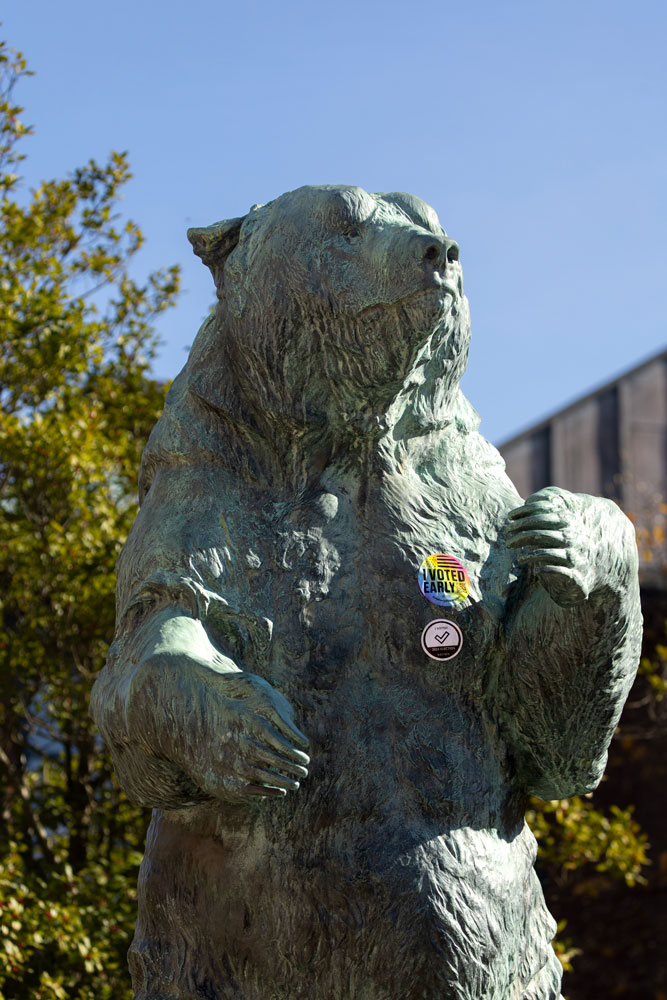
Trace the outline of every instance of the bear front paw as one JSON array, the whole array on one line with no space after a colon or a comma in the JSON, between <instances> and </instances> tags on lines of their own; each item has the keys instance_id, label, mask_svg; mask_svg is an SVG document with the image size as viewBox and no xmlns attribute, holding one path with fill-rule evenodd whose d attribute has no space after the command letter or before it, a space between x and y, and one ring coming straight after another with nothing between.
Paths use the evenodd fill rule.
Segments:
<instances>
[{"instance_id":1,"label":"bear front paw","mask_svg":"<svg viewBox=\"0 0 667 1000\"><path fill-rule=\"evenodd\" d=\"M508 514L509 522L505 528L508 549L518 549L517 560L522 566L531 567L542 585L556 603L562 607L572 607L586 600L591 592L595 576L595 541L584 516L585 504L581 503L582 497L551 485L533 494L523 504Z\"/></svg>"}]
</instances>

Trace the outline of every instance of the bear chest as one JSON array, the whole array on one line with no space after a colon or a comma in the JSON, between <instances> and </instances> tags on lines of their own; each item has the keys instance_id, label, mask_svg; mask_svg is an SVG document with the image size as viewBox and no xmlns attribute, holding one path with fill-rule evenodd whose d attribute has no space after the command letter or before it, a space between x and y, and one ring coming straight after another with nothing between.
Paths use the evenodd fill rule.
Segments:
<instances>
[{"instance_id":1,"label":"bear chest","mask_svg":"<svg viewBox=\"0 0 667 1000\"><path fill-rule=\"evenodd\" d=\"M464 512L449 507L446 495L424 499L417 483L401 484L400 500L380 482L361 499L341 489L321 492L305 502L278 512L265 536L273 543L267 554L266 594L273 622L273 649L269 679L288 684L299 674L320 689L334 687L363 675L411 683L417 678L428 686L464 688L471 693L483 685L487 659L498 632L498 615L502 602L499 583L483 578L490 551L486 534L470 532ZM444 607L427 598L420 587L420 566L432 554L445 554L459 559L469 576L469 593L462 599ZM455 624L462 635L462 647L450 663L436 662L426 654L421 643L423 630L436 619ZM452 580L445 576L429 585L435 590L439 581L447 589Z\"/></svg>"}]
</instances>

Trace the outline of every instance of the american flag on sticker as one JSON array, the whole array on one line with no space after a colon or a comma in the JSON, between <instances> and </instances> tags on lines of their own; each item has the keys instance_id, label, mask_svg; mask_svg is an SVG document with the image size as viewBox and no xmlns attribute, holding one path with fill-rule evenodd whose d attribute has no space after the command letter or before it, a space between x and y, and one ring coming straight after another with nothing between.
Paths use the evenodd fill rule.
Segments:
<instances>
[{"instance_id":1,"label":"american flag on sticker","mask_svg":"<svg viewBox=\"0 0 667 1000\"><path fill-rule=\"evenodd\" d=\"M462 604L468 597L470 590L470 581L466 570L462 562L457 558L449 554L441 553L436 553L426 557L421 564L419 571L419 585L423 596L436 605L442 607L450 607Z\"/></svg>"}]
</instances>

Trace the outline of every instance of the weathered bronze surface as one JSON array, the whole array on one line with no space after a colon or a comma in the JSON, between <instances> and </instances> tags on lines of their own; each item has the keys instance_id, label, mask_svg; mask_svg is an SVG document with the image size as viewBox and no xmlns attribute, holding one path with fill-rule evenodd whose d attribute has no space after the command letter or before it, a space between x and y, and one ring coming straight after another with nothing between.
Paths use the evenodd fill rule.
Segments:
<instances>
[{"instance_id":1,"label":"weathered bronze surface","mask_svg":"<svg viewBox=\"0 0 667 1000\"><path fill-rule=\"evenodd\" d=\"M560 967L550 945L554 927L533 868L536 844L523 819L528 794L551 798L589 791L599 783L613 730L636 669L641 631L635 542L631 525L612 502L549 488L521 502L495 449L478 434L478 416L459 391L470 336L458 250L429 206L408 194L371 195L356 187L303 187L235 219L188 233L195 250L214 274L220 304L201 329L143 454L140 514L119 561L117 632L91 706L130 799L155 808L141 874L139 919L129 961L138 1000L547 1000L560 994ZM458 557L471 579L469 597L447 609L420 594L417 571L425 557L438 552ZM464 640L459 655L442 663L424 654L421 631L437 617L455 622Z\"/></svg>"}]
</instances>

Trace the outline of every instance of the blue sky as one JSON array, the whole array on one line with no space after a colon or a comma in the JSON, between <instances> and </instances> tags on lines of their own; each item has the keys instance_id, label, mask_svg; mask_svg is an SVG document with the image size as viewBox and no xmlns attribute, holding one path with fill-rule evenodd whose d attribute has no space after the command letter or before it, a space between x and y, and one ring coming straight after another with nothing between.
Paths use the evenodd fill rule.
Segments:
<instances>
[{"instance_id":1,"label":"blue sky","mask_svg":"<svg viewBox=\"0 0 667 1000\"><path fill-rule=\"evenodd\" d=\"M209 273L191 253L185 228L243 214L251 206L305 183L353 183L371 190L405 190L432 203L445 227L459 242L474 327L465 391L482 416L482 431L496 443L666 345L665 276L667 272L667 5L658 1L543 0L425 5L367 0L330 3L209 0L98 3L69 0L16 0L2 12L3 34L10 45L23 51L36 75L16 95L35 129L24 171L29 182L66 173L92 156L102 160L110 149L128 150L134 174L123 204L148 237L140 262L144 271L179 261L184 270L184 291L177 309L159 320L164 344L155 368L159 376L175 376L214 295Z\"/></svg>"}]
</instances>

